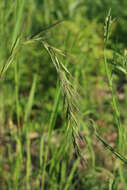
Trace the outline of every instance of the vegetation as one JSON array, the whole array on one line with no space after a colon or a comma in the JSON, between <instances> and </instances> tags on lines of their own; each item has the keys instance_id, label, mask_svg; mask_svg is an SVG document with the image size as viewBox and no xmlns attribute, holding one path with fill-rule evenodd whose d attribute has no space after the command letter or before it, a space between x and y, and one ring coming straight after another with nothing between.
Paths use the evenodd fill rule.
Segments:
<instances>
[{"instance_id":1,"label":"vegetation","mask_svg":"<svg viewBox=\"0 0 127 190\"><path fill-rule=\"evenodd\" d=\"M26 0L8 0L0 2L0 56L0 118L0 189L31 190L46 190L72 190L76 189L83 190L87 189L94 190L126 190L127 186L127 133L126 126L127 122L126 115L127 76L126 23L126 0L121 0L120 4L118 0L112 2L103 0L90 1L76 0L56 0L55 3L51 0Z\"/></svg>"}]
</instances>

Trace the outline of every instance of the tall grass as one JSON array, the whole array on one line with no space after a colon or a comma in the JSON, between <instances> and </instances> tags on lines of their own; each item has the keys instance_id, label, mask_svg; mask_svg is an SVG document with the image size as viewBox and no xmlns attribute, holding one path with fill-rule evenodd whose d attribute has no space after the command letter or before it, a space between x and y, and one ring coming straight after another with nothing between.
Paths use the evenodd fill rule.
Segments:
<instances>
[{"instance_id":1,"label":"tall grass","mask_svg":"<svg viewBox=\"0 0 127 190\"><path fill-rule=\"evenodd\" d=\"M0 152L0 183L1 189L58 189L63 190L86 189L118 189L121 184L123 189L126 189L126 166L127 162L125 147L126 132L121 124L120 112L113 84L113 69L118 70L126 75L125 56L122 57L123 65L111 65L107 56L108 44L110 37L110 31L112 22L110 10L107 16L105 22L104 47L103 51L105 68L112 100L111 100L114 118L118 133L118 142L117 147L113 148L102 136L101 131L97 126L97 122L101 120L101 114L98 116L95 98L92 97L97 89L94 87L96 79L98 75L104 76L103 67L101 64L102 69L96 69L93 63L94 59L101 61L100 55L96 55L98 51L96 47L98 43L98 35L93 36L93 30L97 30L99 23L94 22L90 24L88 20L81 16L76 10L80 7L80 3L71 1L63 3L57 3L54 5L49 1L44 1L43 10L45 12L43 20L43 27L34 23L42 23L42 17L40 9L41 3L39 2L29 1L29 8L25 1L16 0L14 4L11 0L7 10L8 18L3 10L2 15L2 19L0 19L2 32L2 36L8 34L9 38L8 47L4 44L5 52L0 49L0 56L3 60L0 73L1 87L9 82L13 84L14 90L9 103L6 98L8 95L6 92L5 103L5 108L10 110L5 119L4 126L4 132L0 137L2 140L0 143L1 147ZM115 161L116 165L112 164L108 170L108 166L103 166L104 162L112 157L108 155L104 147L123 162ZM6 27L12 17L11 25L15 26L11 34L5 30L4 22L6 19ZM63 23L60 21L54 21L56 16L63 21L64 15L68 18L74 15L74 20ZM106 114L102 111L104 116L106 115L105 123L113 116L110 111ZM26 17L32 15L34 27L31 20ZM101 103L102 109L105 102L104 96ZM91 122L93 128L89 128L89 118ZM70 11L69 14L65 11L67 6ZM106 155L103 162L99 159L103 158L103 154ZM64 37L67 29L66 42ZM3 5L0 1L0 11ZM30 29L24 31L28 25ZM55 11L57 5L60 9ZM102 129L103 134L107 133ZM100 142L105 146L101 147ZM96 42L91 42L92 38ZM95 55L90 55L91 51ZM89 42L93 44L89 46ZM36 13L34 18L33 13ZM53 21L54 24L49 24Z\"/></svg>"},{"instance_id":2,"label":"tall grass","mask_svg":"<svg viewBox=\"0 0 127 190\"><path fill-rule=\"evenodd\" d=\"M112 71L111 70L109 67L109 66L105 53L107 45L108 40L109 38L109 34L112 22L111 17L111 10L110 10L106 18L105 22L105 26L104 41L104 60L106 72L108 80L108 82L110 90L112 97L112 104L114 112L114 115L116 123L118 130L118 146L120 150L120 152L122 152L123 138L123 131L122 127L120 123L120 114L118 108L117 99L116 101L115 93L113 87Z\"/></svg>"}]
</instances>

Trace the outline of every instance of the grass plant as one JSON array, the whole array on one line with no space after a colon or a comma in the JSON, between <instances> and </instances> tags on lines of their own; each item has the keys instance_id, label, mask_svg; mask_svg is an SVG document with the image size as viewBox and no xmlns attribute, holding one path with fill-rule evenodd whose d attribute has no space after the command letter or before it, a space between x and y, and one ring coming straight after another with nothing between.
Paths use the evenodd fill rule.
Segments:
<instances>
[{"instance_id":1,"label":"grass plant","mask_svg":"<svg viewBox=\"0 0 127 190\"><path fill-rule=\"evenodd\" d=\"M127 58L125 44L122 40L115 45L114 39L118 32L117 23L112 18L110 9L105 20L104 32L103 29L103 24L97 16L92 21L88 14L90 5L87 1L85 6L82 1L75 0L62 2L57 0L55 4L49 0L39 1L26 0L6 1L0 1L0 63L0 100L0 189L30 190L30 189L72 190L76 189L105 190L127 189L127 176L126 139L127 133L126 126L127 122L126 115L126 99L127 89L126 85L127 65Z\"/></svg>"}]
</instances>

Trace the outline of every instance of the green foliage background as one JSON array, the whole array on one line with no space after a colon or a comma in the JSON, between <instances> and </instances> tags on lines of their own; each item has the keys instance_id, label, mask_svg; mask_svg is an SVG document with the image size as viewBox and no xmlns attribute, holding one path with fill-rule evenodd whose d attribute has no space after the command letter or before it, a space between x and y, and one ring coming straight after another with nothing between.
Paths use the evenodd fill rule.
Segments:
<instances>
[{"instance_id":1,"label":"green foliage background","mask_svg":"<svg viewBox=\"0 0 127 190\"><path fill-rule=\"evenodd\" d=\"M126 127L127 122L126 115L127 111L126 104L127 101L126 96L127 92L126 77L123 73L126 69L122 64L123 58L126 63L127 29L127 0L114 0L110 1L102 0L24 0L0 0L0 71L6 63L8 68L1 78L0 83L0 185L0 189L48 189L72 190L76 189L83 190L88 189L93 190L122 189L126 189L127 185L127 166L112 155L112 153L105 149L101 142L97 140L93 130L90 126L90 119L95 120L100 135L112 146L119 151L117 139L117 131L112 104L110 91L108 85L103 56L104 40L104 24L109 8L111 8L111 14L114 19L111 29L110 37L106 51L106 55L109 62L115 64L115 69L110 63L113 73L113 86L119 107L121 123L124 130L123 144L125 145L121 153L126 157L127 152L126 135L127 132ZM59 82L59 77L48 53L40 41L33 38L39 34L41 38L52 47L57 48L57 55L59 59L73 76L70 80L74 88L80 95L79 102L81 126L79 126L79 131L86 138L86 142L81 142L77 139L82 154L86 162L84 166L81 161L77 156L74 149L72 141L71 131L67 124L65 110L63 104L64 97ZM8 60L12 60L10 65ZM66 56L61 55L62 52Z\"/></svg>"}]
</instances>

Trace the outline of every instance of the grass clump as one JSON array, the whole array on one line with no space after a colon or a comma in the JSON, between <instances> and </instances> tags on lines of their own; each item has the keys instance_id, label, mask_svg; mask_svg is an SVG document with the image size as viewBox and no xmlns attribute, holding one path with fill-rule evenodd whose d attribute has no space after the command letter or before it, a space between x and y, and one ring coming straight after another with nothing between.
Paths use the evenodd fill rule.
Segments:
<instances>
[{"instance_id":1,"label":"grass clump","mask_svg":"<svg viewBox=\"0 0 127 190\"><path fill-rule=\"evenodd\" d=\"M16 0L14 4L14 1L0 2L0 26L1 32L0 37L2 44L0 51L1 64L0 81L1 88L0 95L1 100L0 105L0 185L1 189L59 189L63 190L86 189L126 189L127 172L126 167L127 162L126 155L126 95L127 91L126 86L126 49L122 51L125 44L121 43L113 44L117 29L117 23L112 20L110 10L105 20L105 28L103 32L103 23L98 19L89 20L90 18L87 14L89 10L89 2L85 5L81 2L73 1L57 2L53 4L49 1L28 1L28 2ZM101 36L104 31L104 38Z\"/></svg>"}]
</instances>

